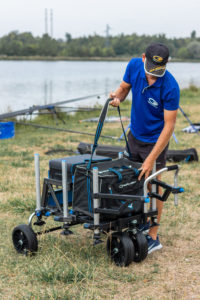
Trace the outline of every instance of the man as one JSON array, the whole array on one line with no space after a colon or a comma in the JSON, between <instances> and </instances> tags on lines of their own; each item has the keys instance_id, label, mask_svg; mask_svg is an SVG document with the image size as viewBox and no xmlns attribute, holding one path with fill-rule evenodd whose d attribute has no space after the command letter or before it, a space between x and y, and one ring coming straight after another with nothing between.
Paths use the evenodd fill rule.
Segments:
<instances>
[{"instance_id":1,"label":"man","mask_svg":"<svg viewBox=\"0 0 200 300\"><path fill-rule=\"evenodd\" d=\"M166 162L166 154L170 138L174 130L179 103L180 93L178 84L170 72L166 71L166 66L169 56L169 51L167 47L160 43L152 43L147 47L146 52L142 54L142 58L133 58L128 64L122 81L119 88L109 96L114 99L109 103L113 106L119 106L122 101L124 101L131 88L132 91L131 124L128 139L129 147L134 161L142 162L142 169L139 177L139 181L144 174L146 179L150 174L153 168L154 162L157 161L157 170L163 168ZM148 245L148 253L162 248L157 234L158 226L150 227L147 237ZM158 216L158 224L160 221L163 205L162 201L157 200Z\"/></svg>"}]
</instances>

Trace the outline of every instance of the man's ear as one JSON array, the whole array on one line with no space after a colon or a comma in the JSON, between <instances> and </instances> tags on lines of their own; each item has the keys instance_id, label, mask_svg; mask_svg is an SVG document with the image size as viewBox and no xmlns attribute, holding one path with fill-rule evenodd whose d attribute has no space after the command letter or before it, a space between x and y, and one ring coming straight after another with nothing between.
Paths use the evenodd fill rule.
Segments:
<instances>
[{"instance_id":1,"label":"man's ear","mask_svg":"<svg viewBox=\"0 0 200 300\"><path fill-rule=\"evenodd\" d=\"M142 60L144 63L145 60L145 56L146 58L145 53L143 53L142 56Z\"/></svg>"}]
</instances>

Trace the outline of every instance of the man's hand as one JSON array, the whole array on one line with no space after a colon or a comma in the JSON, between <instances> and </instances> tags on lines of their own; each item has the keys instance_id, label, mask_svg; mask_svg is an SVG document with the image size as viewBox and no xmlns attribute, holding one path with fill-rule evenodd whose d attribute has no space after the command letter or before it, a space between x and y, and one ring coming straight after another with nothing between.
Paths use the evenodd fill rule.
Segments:
<instances>
[{"instance_id":1,"label":"man's hand","mask_svg":"<svg viewBox=\"0 0 200 300\"><path fill-rule=\"evenodd\" d=\"M113 98L112 102L111 100L109 104L115 107L118 107L120 104L120 99L116 97L116 93L110 93L109 98Z\"/></svg>"},{"instance_id":2,"label":"man's hand","mask_svg":"<svg viewBox=\"0 0 200 300\"><path fill-rule=\"evenodd\" d=\"M122 81L119 87L115 92L111 92L109 96L109 98L110 98L114 99L110 102L110 106L111 105L115 107L118 107L122 101L124 101L129 92L131 88L131 85L127 83L124 81Z\"/></svg>"},{"instance_id":3,"label":"man's hand","mask_svg":"<svg viewBox=\"0 0 200 300\"><path fill-rule=\"evenodd\" d=\"M152 170L153 168L154 162L167 145L173 132L175 124L177 112L177 110L173 111L164 110L164 121L165 121L163 130L162 131L153 149L142 165L142 170L138 178L140 180L145 173L145 178L147 178Z\"/></svg>"},{"instance_id":4,"label":"man's hand","mask_svg":"<svg viewBox=\"0 0 200 300\"><path fill-rule=\"evenodd\" d=\"M152 158L147 157L145 161L144 161L140 170L141 170L141 172L138 178L138 180L141 180L142 177L145 173L145 180L148 176L149 177L150 174L153 168L154 164L154 160L150 159Z\"/></svg>"}]
</instances>

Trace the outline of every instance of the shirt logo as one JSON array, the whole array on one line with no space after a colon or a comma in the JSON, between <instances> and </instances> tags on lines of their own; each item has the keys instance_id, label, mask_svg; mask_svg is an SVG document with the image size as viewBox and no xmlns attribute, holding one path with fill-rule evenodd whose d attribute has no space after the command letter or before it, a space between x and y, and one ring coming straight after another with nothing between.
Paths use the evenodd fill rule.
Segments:
<instances>
[{"instance_id":1,"label":"shirt logo","mask_svg":"<svg viewBox=\"0 0 200 300\"><path fill-rule=\"evenodd\" d=\"M155 56L157 55L153 56L153 60L156 62L161 63L163 60L163 58L159 56Z\"/></svg>"},{"instance_id":2,"label":"shirt logo","mask_svg":"<svg viewBox=\"0 0 200 300\"><path fill-rule=\"evenodd\" d=\"M148 101L149 104L155 108L158 108L158 102L152 98L149 98Z\"/></svg>"}]
</instances>

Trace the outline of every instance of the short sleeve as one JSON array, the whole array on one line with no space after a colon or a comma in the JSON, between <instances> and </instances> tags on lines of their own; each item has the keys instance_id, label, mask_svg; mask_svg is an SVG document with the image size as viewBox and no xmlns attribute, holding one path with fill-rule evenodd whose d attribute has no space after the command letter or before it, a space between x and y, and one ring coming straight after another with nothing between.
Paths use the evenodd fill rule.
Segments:
<instances>
[{"instance_id":1,"label":"short sleeve","mask_svg":"<svg viewBox=\"0 0 200 300\"><path fill-rule=\"evenodd\" d=\"M130 68L131 62L129 62L126 68L126 69L125 73L123 77L123 81L124 81L129 84L131 84L130 72Z\"/></svg>"},{"instance_id":2,"label":"short sleeve","mask_svg":"<svg viewBox=\"0 0 200 300\"><path fill-rule=\"evenodd\" d=\"M164 109L169 110L177 110L179 106L180 95L180 91L178 85L176 86L178 87L175 87L171 90L168 91L164 97Z\"/></svg>"}]
</instances>

